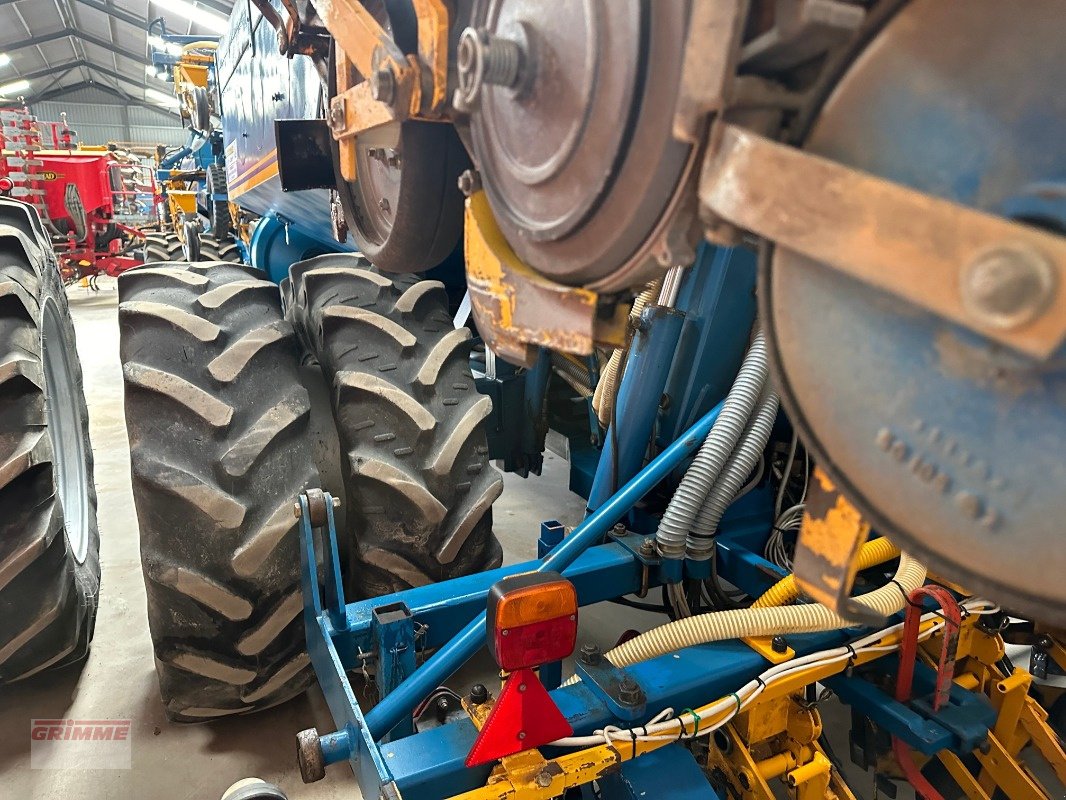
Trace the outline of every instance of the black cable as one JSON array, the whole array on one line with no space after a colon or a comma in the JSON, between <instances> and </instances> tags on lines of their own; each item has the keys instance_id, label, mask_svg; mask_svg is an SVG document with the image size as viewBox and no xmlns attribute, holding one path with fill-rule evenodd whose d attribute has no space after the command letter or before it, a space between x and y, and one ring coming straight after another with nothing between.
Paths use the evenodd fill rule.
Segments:
<instances>
[{"instance_id":1,"label":"black cable","mask_svg":"<svg viewBox=\"0 0 1066 800\"><path fill-rule=\"evenodd\" d=\"M609 600L609 602L643 611L662 614L667 612L665 607L651 603L643 603L636 601L630 600L624 597L617 597Z\"/></svg>"}]
</instances>

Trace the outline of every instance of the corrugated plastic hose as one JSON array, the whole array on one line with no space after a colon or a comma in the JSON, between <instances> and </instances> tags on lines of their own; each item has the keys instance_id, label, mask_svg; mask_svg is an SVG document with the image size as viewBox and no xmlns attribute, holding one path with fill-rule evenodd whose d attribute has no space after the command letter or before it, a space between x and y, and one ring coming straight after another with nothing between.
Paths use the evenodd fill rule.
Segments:
<instances>
[{"instance_id":1,"label":"corrugated plastic hose","mask_svg":"<svg viewBox=\"0 0 1066 800\"><path fill-rule=\"evenodd\" d=\"M714 612L681 619L652 629L607 652L605 656L615 666L624 667L699 644L756 636L782 635L833 630L850 627L852 623L819 603L779 607L764 607ZM924 583L927 568L905 553L901 553L899 566L892 582L854 599L883 616L890 616L903 608L906 596ZM579 678L575 675L566 684L574 683Z\"/></svg>"},{"instance_id":2,"label":"corrugated plastic hose","mask_svg":"<svg viewBox=\"0 0 1066 800\"><path fill-rule=\"evenodd\" d=\"M612 410L617 394L619 374L623 355L627 352L627 348L619 348L613 351L598 380L593 396L593 408L602 427L608 429L612 416ZM655 299L659 293L662 285L662 279L656 279L648 284L634 299L630 314L631 323L639 320L645 307Z\"/></svg>"},{"instance_id":3,"label":"corrugated plastic hose","mask_svg":"<svg viewBox=\"0 0 1066 800\"><path fill-rule=\"evenodd\" d=\"M863 570L886 562L900 556L900 550L886 538L882 537L868 542L861 548L858 558L858 569ZM794 601L800 593L795 581L794 575L788 575L774 585L753 602L751 608L761 608L786 605Z\"/></svg>"},{"instance_id":4,"label":"corrugated plastic hose","mask_svg":"<svg viewBox=\"0 0 1066 800\"><path fill-rule=\"evenodd\" d=\"M758 331L755 335L717 420L677 488L660 522L656 537L659 552L667 559L682 559L685 555L689 533L704 502L745 429L766 382L768 370L766 348L762 331Z\"/></svg>"},{"instance_id":5,"label":"corrugated plastic hose","mask_svg":"<svg viewBox=\"0 0 1066 800\"><path fill-rule=\"evenodd\" d=\"M751 423L745 430L704 502L688 535L686 557L695 561L706 560L712 556L715 546L714 536L723 515L755 468L770 436L778 410L779 398L773 390L765 389L753 415Z\"/></svg>"}]
</instances>

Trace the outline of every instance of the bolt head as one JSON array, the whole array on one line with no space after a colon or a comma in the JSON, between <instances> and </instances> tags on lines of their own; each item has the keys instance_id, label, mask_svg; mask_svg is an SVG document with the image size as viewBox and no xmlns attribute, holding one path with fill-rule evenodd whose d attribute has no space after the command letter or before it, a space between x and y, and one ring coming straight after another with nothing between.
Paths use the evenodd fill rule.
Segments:
<instances>
[{"instance_id":1,"label":"bolt head","mask_svg":"<svg viewBox=\"0 0 1066 800\"><path fill-rule=\"evenodd\" d=\"M386 104L392 104L395 98L395 91L396 87L395 78L392 72L387 68L383 67L376 70L371 77L371 94L374 99Z\"/></svg>"},{"instance_id":2,"label":"bolt head","mask_svg":"<svg viewBox=\"0 0 1066 800\"><path fill-rule=\"evenodd\" d=\"M774 636L771 641L771 649L776 653L783 653L787 652L788 646L785 640L782 636Z\"/></svg>"},{"instance_id":3,"label":"bolt head","mask_svg":"<svg viewBox=\"0 0 1066 800\"><path fill-rule=\"evenodd\" d=\"M965 309L976 319L987 326L1005 330L1019 327L1035 320L1047 309L1054 297L1057 286L1056 272L1050 261L1039 251L1031 247L1013 244L996 247L985 251L964 267L961 278L962 300Z\"/></svg>"},{"instance_id":4,"label":"bolt head","mask_svg":"<svg viewBox=\"0 0 1066 800\"><path fill-rule=\"evenodd\" d=\"M298 519L301 517L301 508L299 502L295 502L293 507L294 517Z\"/></svg>"},{"instance_id":5,"label":"bolt head","mask_svg":"<svg viewBox=\"0 0 1066 800\"><path fill-rule=\"evenodd\" d=\"M471 687L470 698L471 702L478 705L485 703L488 698L488 692L486 687L482 684L476 684Z\"/></svg>"},{"instance_id":6,"label":"bolt head","mask_svg":"<svg viewBox=\"0 0 1066 800\"><path fill-rule=\"evenodd\" d=\"M462 172L458 179L458 187L464 196L469 197L481 188L480 177L475 171L469 169Z\"/></svg>"},{"instance_id":7,"label":"bolt head","mask_svg":"<svg viewBox=\"0 0 1066 800\"><path fill-rule=\"evenodd\" d=\"M542 788L546 788L550 786L552 781L552 776L545 770L540 770L535 777L535 782L538 787Z\"/></svg>"},{"instance_id":8,"label":"bolt head","mask_svg":"<svg viewBox=\"0 0 1066 800\"><path fill-rule=\"evenodd\" d=\"M652 537L648 537L641 543L640 552L643 555L649 556L655 554L656 550L655 543Z\"/></svg>"},{"instance_id":9,"label":"bolt head","mask_svg":"<svg viewBox=\"0 0 1066 800\"><path fill-rule=\"evenodd\" d=\"M580 650L580 657L582 662L588 665L598 665L602 660L602 653L599 647L593 644L584 644Z\"/></svg>"}]
</instances>

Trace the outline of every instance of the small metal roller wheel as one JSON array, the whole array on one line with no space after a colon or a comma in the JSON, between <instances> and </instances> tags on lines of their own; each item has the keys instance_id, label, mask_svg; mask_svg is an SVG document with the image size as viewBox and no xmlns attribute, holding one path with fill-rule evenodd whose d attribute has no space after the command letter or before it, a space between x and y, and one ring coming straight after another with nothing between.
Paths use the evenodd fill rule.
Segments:
<instances>
[{"instance_id":1,"label":"small metal roller wheel","mask_svg":"<svg viewBox=\"0 0 1066 800\"><path fill-rule=\"evenodd\" d=\"M221 800L288 800L288 796L278 787L261 779L252 777L243 779L231 785L223 794Z\"/></svg>"}]
</instances>

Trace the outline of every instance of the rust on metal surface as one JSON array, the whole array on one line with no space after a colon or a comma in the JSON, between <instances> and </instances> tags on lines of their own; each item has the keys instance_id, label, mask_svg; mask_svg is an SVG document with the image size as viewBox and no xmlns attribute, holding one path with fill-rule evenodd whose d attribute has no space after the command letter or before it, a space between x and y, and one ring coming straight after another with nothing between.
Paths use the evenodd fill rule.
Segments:
<instances>
[{"instance_id":1,"label":"rust on metal surface","mask_svg":"<svg viewBox=\"0 0 1066 800\"><path fill-rule=\"evenodd\" d=\"M681 81L673 122L673 136L679 140L695 144L699 142L705 129L704 119L708 114L721 111L729 100L733 83L736 79L736 68L750 0L693 0L685 44Z\"/></svg>"},{"instance_id":2,"label":"rust on metal surface","mask_svg":"<svg viewBox=\"0 0 1066 800\"><path fill-rule=\"evenodd\" d=\"M734 125L719 125L704 164L699 193L705 212L773 241L779 247L796 252L1023 353L1046 360L1066 339L1066 238L929 195L782 144ZM1004 254L1033 268L1011 285L1003 264L990 263ZM1024 300L1026 291L1037 291L1041 297L1020 312L1011 306L1012 299ZM996 283L1004 284L1004 291L995 294ZM986 314L974 304L986 304Z\"/></svg>"},{"instance_id":3,"label":"rust on metal surface","mask_svg":"<svg viewBox=\"0 0 1066 800\"><path fill-rule=\"evenodd\" d=\"M617 304L609 316L601 316L599 295L590 290L560 285L546 279L521 262L507 243L496 224L484 192L479 190L466 202L465 246L467 281L472 309L479 331L492 351L514 364L532 366L539 347L580 355L590 355L596 345L619 347L624 345L628 312L626 304Z\"/></svg>"},{"instance_id":4,"label":"rust on metal surface","mask_svg":"<svg viewBox=\"0 0 1066 800\"><path fill-rule=\"evenodd\" d=\"M794 565L796 583L802 592L848 619L871 625L883 623L882 618L867 607L857 603L850 596L858 568L858 555L870 532L870 526L834 485L826 473L819 466L814 472L807 499L807 507L797 542Z\"/></svg>"},{"instance_id":5,"label":"rust on metal surface","mask_svg":"<svg viewBox=\"0 0 1066 800\"><path fill-rule=\"evenodd\" d=\"M416 119L439 120L444 118L447 106L448 42L451 14L447 4L441 0L413 0L417 20L418 54L406 55L359 0L314 0L314 6L328 29L335 34L337 50L337 96L331 99L330 118L332 136L339 142L348 141L358 134L397 120ZM348 159L342 147L342 173L346 162L354 175L354 157ZM382 83L388 84L387 92L380 87ZM345 172L345 179L355 180ZM353 79L353 69L359 79Z\"/></svg>"}]
</instances>

